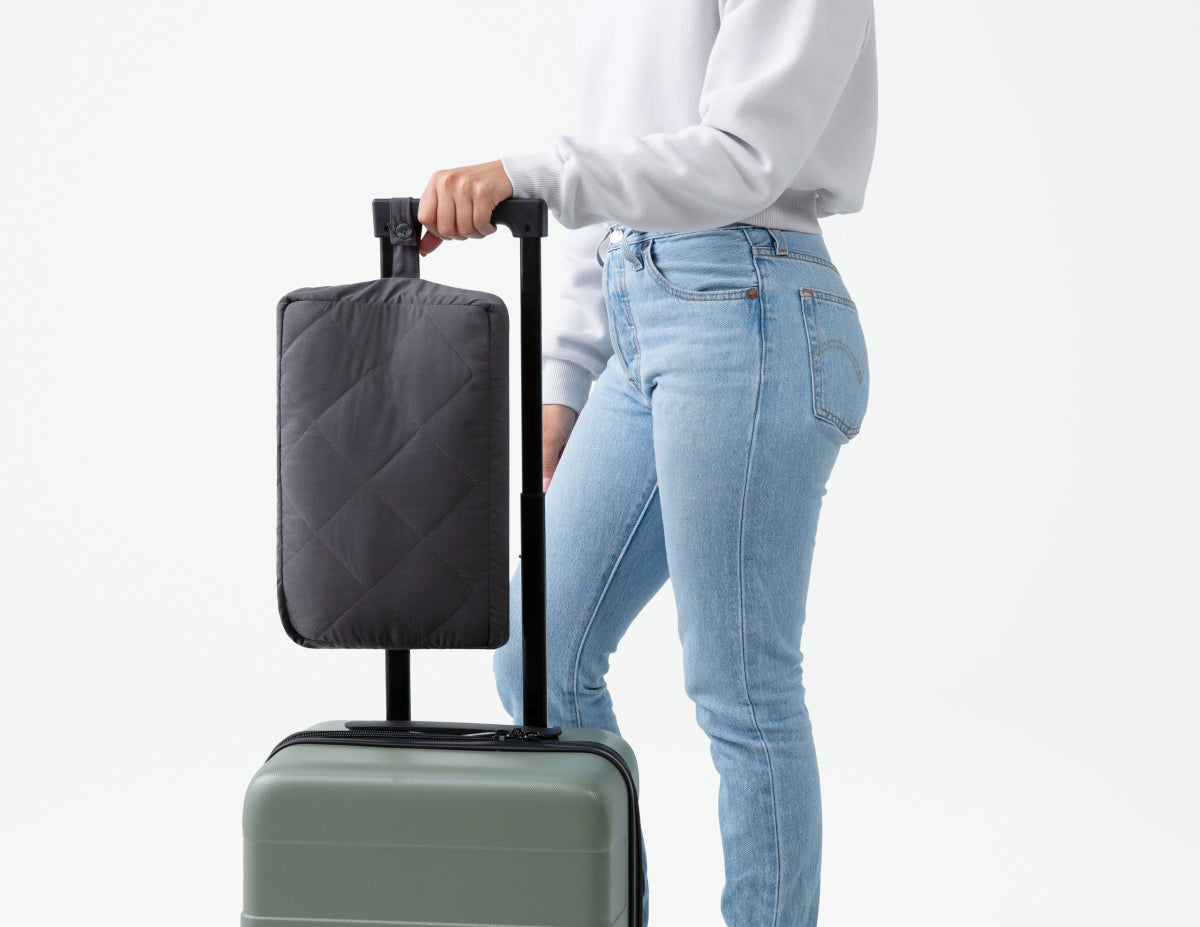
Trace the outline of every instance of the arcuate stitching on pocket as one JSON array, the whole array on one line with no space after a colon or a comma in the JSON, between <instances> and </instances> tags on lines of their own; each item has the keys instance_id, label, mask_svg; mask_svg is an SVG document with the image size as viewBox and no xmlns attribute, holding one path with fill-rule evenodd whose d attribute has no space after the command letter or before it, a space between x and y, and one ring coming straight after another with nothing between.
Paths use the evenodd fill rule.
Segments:
<instances>
[{"instance_id":1,"label":"arcuate stitching on pocket","mask_svg":"<svg viewBox=\"0 0 1200 927\"><path fill-rule=\"evenodd\" d=\"M839 339L821 340L815 302L819 299L838 304L857 314L857 308L853 301L835 294L807 289L800 289L806 327L811 326L809 333L810 359L813 381L813 396L814 414L820 419L826 420L840 429L849 437L855 436L861 429L861 425L850 425L824 404L824 374L822 358L827 349L840 350L850 357L860 387L864 379L862 362L848 345Z\"/></svg>"}]
</instances>

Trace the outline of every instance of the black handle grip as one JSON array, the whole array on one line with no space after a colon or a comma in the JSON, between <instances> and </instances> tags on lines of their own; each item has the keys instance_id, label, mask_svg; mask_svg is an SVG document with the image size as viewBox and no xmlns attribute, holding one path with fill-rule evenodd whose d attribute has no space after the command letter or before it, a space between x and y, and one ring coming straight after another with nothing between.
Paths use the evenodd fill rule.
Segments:
<instances>
[{"instance_id":1,"label":"black handle grip","mask_svg":"<svg viewBox=\"0 0 1200 927\"><path fill-rule=\"evenodd\" d=\"M492 225L508 227L514 237L547 237L549 232L548 206L541 198L513 197L498 203L491 216ZM418 243L420 227L416 217L420 202L418 198L373 199L374 235L379 238L389 238L394 235L398 241ZM393 211L392 204L397 203L398 208Z\"/></svg>"},{"instance_id":2,"label":"black handle grip","mask_svg":"<svg viewBox=\"0 0 1200 927\"><path fill-rule=\"evenodd\" d=\"M492 223L498 226L503 225L509 228L514 237L547 237L549 229L548 220L548 207L545 201L539 198L512 197L499 203L493 212L491 218Z\"/></svg>"}]
</instances>

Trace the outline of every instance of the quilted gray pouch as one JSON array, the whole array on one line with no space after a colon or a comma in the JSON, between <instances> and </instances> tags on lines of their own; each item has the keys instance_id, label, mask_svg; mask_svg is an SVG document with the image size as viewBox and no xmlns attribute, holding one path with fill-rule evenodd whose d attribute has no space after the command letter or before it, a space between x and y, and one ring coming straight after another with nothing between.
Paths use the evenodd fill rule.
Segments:
<instances>
[{"instance_id":1,"label":"quilted gray pouch","mask_svg":"<svg viewBox=\"0 0 1200 927\"><path fill-rule=\"evenodd\" d=\"M295 641L307 647L399 650L500 647L508 637L508 311L499 297L410 277L389 277L364 283L294 290L278 303L278 598L284 628Z\"/></svg>"}]
</instances>

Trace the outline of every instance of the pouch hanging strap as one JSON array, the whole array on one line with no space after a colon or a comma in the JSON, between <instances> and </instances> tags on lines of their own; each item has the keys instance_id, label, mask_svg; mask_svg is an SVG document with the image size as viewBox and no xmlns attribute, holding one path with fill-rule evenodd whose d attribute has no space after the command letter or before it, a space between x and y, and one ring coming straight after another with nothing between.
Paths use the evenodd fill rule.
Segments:
<instances>
[{"instance_id":1,"label":"pouch hanging strap","mask_svg":"<svg viewBox=\"0 0 1200 927\"><path fill-rule=\"evenodd\" d=\"M392 198L387 200L379 199L373 201L373 213L375 234L380 240L380 261L381 277L399 277L420 278L418 247L422 228L416 217L420 199L414 198Z\"/></svg>"}]
</instances>

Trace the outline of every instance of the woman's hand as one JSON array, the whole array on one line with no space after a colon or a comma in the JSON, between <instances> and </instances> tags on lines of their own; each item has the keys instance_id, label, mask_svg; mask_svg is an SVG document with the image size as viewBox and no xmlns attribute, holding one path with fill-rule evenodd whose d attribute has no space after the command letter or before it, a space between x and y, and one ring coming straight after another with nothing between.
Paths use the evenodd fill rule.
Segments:
<instances>
[{"instance_id":1,"label":"woman's hand","mask_svg":"<svg viewBox=\"0 0 1200 927\"><path fill-rule=\"evenodd\" d=\"M491 214L499 203L513 196L513 189L500 159L482 164L438 171L433 174L420 198L418 221L427 229L419 245L420 256L427 256L446 239L460 240L483 237L497 231L490 221Z\"/></svg>"},{"instance_id":2,"label":"woman's hand","mask_svg":"<svg viewBox=\"0 0 1200 927\"><path fill-rule=\"evenodd\" d=\"M543 414L543 493L547 490L577 418L577 413L569 407L557 404L544 404L542 408Z\"/></svg>"}]
</instances>

